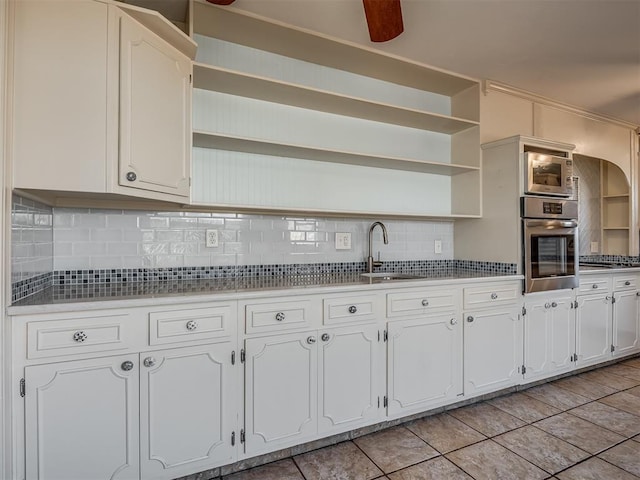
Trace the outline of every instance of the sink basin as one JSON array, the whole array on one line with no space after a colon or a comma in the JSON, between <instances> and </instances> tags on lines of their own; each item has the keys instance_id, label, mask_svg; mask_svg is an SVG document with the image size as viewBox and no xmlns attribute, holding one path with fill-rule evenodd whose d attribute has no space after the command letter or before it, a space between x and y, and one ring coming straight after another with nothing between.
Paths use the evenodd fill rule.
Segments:
<instances>
[{"instance_id":1,"label":"sink basin","mask_svg":"<svg viewBox=\"0 0 640 480\"><path fill-rule=\"evenodd\" d=\"M368 278L373 281L378 281L382 282L385 281L406 280L410 280L421 279L426 278L423 276L410 274L387 272L378 272L374 273L364 273L360 275L363 277Z\"/></svg>"}]
</instances>

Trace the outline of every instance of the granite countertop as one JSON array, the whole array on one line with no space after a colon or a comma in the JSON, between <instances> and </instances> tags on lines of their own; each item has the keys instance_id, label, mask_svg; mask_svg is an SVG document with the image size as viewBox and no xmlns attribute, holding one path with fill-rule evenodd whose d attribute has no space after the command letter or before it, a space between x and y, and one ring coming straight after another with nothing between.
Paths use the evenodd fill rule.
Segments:
<instances>
[{"instance_id":1,"label":"granite countertop","mask_svg":"<svg viewBox=\"0 0 640 480\"><path fill-rule=\"evenodd\" d=\"M156 298L186 297L198 295L225 294L234 294L246 292L264 292L291 289L305 289L342 286L360 287L373 285L386 287L420 283L444 282L449 283L457 280L490 278L521 279L522 275L511 275L503 273L457 269L449 269L442 272L405 272L416 278L391 280L364 277L359 273L337 273L270 276L237 277L209 279L151 282L95 283L50 286L41 292L30 296L15 303L9 307L10 313L15 313L22 307L71 304L76 303L99 302Z\"/></svg>"}]
</instances>

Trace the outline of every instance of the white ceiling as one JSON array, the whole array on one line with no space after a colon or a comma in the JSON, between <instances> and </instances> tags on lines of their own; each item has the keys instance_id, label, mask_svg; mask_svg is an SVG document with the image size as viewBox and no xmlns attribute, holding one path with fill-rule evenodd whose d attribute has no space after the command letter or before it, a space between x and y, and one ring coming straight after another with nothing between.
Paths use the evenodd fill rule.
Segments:
<instances>
[{"instance_id":1,"label":"white ceiling","mask_svg":"<svg viewBox=\"0 0 640 480\"><path fill-rule=\"evenodd\" d=\"M387 43L373 44L369 39L361 0L236 0L232 7L365 45L476 78L494 80L565 103L640 125L640 0L402 0L405 32ZM182 0L128 0L132 3L151 2L174 8L180 14Z\"/></svg>"}]
</instances>

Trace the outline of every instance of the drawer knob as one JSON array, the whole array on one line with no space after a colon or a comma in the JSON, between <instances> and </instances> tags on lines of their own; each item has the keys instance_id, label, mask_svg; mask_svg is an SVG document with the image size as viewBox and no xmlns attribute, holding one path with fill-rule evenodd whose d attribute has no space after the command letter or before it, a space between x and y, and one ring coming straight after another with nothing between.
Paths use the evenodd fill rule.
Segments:
<instances>
[{"instance_id":1,"label":"drawer knob","mask_svg":"<svg viewBox=\"0 0 640 480\"><path fill-rule=\"evenodd\" d=\"M196 330L197 328L197 322L193 320L191 320L186 323L186 329L190 331Z\"/></svg>"},{"instance_id":2,"label":"drawer knob","mask_svg":"<svg viewBox=\"0 0 640 480\"><path fill-rule=\"evenodd\" d=\"M156 363L156 361L154 357L148 357L144 359L143 363L145 367L153 367Z\"/></svg>"},{"instance_id":3,"label":"drawer knob","mask_svg":"<svg viewBox=\"0 0 640 480\"><path fill-rule=\"evenodd\" d=\"M551 308L551 304L547 302L548 303L545 303L544 307L546 308L544 309L548 309Z\"/></svg>"},{"instance_id":4,"label":"drawer knob","mask_svg":"<svg viewBox=\"0 0 640 480\"><path fill-rule=\"evenodd\" d=\"M326 342L329 341L330 337L331 336L327 333L323 333L321 337L322 341Z\"/></svg>"},{"instance_id":5,"label":"drawer knob","mask_svg":"<svg viewBox=\"0 0 640 480\"><path fill-rule=\"evenodd\" d=\"M474 321L474 317L472 316L468 316L466 320L467 320L468 323L472 323Z\"/></svg>"},{"instance_id":6,"label":"drawer knob","mask_svg":"<svg viewBox=\"0 0 640 480\"><path fill-rule=\"evenodd\" d=\"M85 341L87 339L87 335L82 331L76 331L73 336L73 340L80 343Z\"/></svg>"},{"instance_id":7,"label":"drawer knob","mask_svg":"<svg viewBox=\"0 0 640 480\"><path fill-rule=\"evenodd\" d=\"M126 361L121 364L121 369L124 371L129 371L133 369L134 365L132 361Z\"/></svg>"},{"instance_id":8,"label":"drawer knob","mask_svg":"<svg viewBox=\"0 0 640 480\"><path fill-rule=\"evenodd\" d=\"M427 299L423 299L421 303L423 305L421 306L427 307L429 305L429 301Z\"/></svg>"},{"instance_id":9,"label":"drawer knob","mask_svg":"<svg viewBox=\"0 0 640 480\"><path fill-rule=\"evenodd\" d=\"M137 178L137 176L135 172L129 171L131 172L127 172L126 177L127 180L131 182L135 181Z\"/></svg>"},{"instance_id":10,"label":"drawer knob","mask_svg":"<svg viewBox=\"0 0 640 480\"><path fill-rule=\"evenodd\" d=\"M631 284L631 282L627 280L628 281L625 281L624 285L626 286L630 286Z\"/></svg>"},{"instance_id":11,"label":"drawer knob","mask_svg":"<svg viewBox=\"0 0 640 480\"><path fill-rule=\"evenodd\" d=\"M452 325L456 325L457 324L457 320L454 318L453 317L450 321L451 326Z\"/></svg>"},{"instance_id":12,"label":"drawer knob","mask_svg":"<svg viewBox=\"0 0 640 480\"><path fill-rule=\"evenodd\" d=\"M597 289L598 287L598 285L597 284L593 284L592 287L592 289Z\"/></svg>"},{"instance_id":13,"label":"drawer knob","mask_svg":"<svg viewBox=\"0 0 640 480\"><path fill-rule=\"evenodd\" d=\"M312 336L311 336L309 337L308 337L306 341L307 341L308 344L312 344L316 343L316 338Z\"/></svg>"},{"instance_id":14,"label":"drawer knob","mask_svg":"<svg viewBox=\"0 0 640 480\"><path fill-rule=\"evenodd\" d=\"M552 302L551 305L552 308L555 308L559 305L555 302Z\"/></svg>"},{"instance_id":15,"label":"drawer knob","mask_svg":"<svg viewBox=\"0 0 640 480\"><path fill-rule=\"evenodd\" d=\"M348 308L349 313L353 314L357 312L357 307L353 305Z\"/></svg>"},{"instance_id":16,"label":"drawer knob","mask_svg":"<svg viewBox=\"0 0 640 480\"><path fill-rule=\"evenodd\" d=\"M285 313L283 312L279 312L275 315L275 319L278 321L283 321L285 318Z\"/></svg>"},{"instance_id":17,"label":"drawer knob","mask_svg":"<svg viewBox=\"0 0 640 480\"><path fill-rule=\"evenodd\" d=\"M498 298L498 294L496 293L491 293L491 299L494 300Z\"/></svg>"}]
</instances>

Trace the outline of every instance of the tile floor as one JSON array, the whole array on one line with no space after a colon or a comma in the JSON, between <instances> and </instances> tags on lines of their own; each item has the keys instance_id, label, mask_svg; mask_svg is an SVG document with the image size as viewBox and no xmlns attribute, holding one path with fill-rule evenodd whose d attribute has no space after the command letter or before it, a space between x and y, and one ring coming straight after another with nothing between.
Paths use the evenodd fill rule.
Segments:
<instances>
[{"instance_id":1,"label":"tile floor","mask_svg":"<svg viewBox=\"0 0 640 480\"><path fill-rule=\"evenodd\" d=\"M613 480L640 479L640 357L617 364L549 383L473 405L452 410L335 445L214 480L349 480L506 479L527 480L548 479L573 480Z\"/></svg>"}]
</instances>

